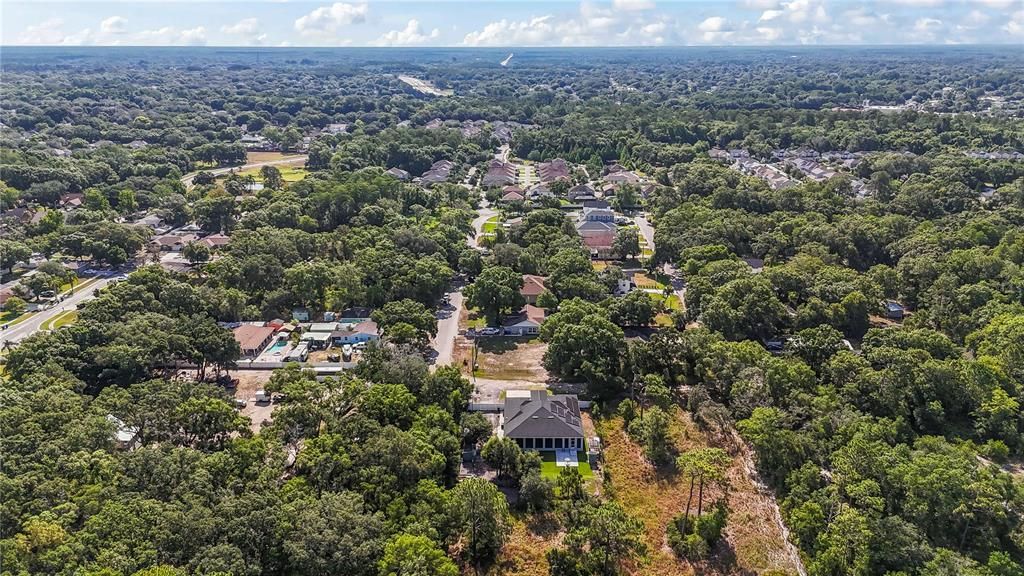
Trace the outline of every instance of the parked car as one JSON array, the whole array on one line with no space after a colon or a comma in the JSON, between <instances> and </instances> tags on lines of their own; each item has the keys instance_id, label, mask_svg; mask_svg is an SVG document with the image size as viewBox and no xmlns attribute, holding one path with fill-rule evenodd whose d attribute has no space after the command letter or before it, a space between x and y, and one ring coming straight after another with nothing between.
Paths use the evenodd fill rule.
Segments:
<instances>
[{"instance_id":1,"label":"parked car","mask_svg":"<svg viewBox=\"0 0 1024 576\"><path fill-rule=\"evenodd\" d=\"M353 349L350 344L345 344L342 348L342 357L346 363L347 362L351 361L352 357Z\"/></svg>"},{"instance_id":2,"label":"parked car","mask_svg":"<svg viewBox=\"0 0 1024 576\"><path fill-rule=\"evenodd\" d=\"M235 399L234 402L235 407L239 409L244 408L247 406L247 401L243 399Z\"/></svg>"},{"instance_id":3,"label":"parked car","mask_svg":"<svg viewBox=\"0 0 1024 576\"><path fill-rule=\"evenodd\" d=\"M499 335L504 331L500 328L491 327L482 328L478 333L483 336L494 336Z\"/></svg>"},{"instance_id":4,"label":"parked car","mask_svg":"<svg viewBox=\"0 0 1024 576\"><path fill-rule=\"evenodd\" d=\"M339 354L329 354L327 357L329 362L340 362L341 360L341 355Z\"/></svg>"},{"instance_id":5,"label":"parked car","mask_svg":"<svg viewBox=\"0 0 1024 576\"><path fill-rule=\"evenodd\" d=\"M367 346L367 342L358 342L352 345L354 349L360 351L364 350Z\"/></svg>"}]
</instances>

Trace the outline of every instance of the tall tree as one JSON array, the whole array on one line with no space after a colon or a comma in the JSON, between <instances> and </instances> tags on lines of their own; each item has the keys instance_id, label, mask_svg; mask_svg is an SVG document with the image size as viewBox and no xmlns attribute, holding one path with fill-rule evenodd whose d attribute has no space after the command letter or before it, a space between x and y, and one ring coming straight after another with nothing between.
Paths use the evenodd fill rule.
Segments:
<instances>
[{"instance_id":1,"label":"tall tree","mask_svg":"<svg viewBox=\"0 0 1024 576\"><path fill-rule=\"evenodd\" d=\"M451 492L451 499L457 534L465 540L467 557L478 574L482 565L493 560L503 545L510 530L510 520L507 502L504 496L493 484L482 478L470 478L459 483Z\"/></svg>"}]
</instances>

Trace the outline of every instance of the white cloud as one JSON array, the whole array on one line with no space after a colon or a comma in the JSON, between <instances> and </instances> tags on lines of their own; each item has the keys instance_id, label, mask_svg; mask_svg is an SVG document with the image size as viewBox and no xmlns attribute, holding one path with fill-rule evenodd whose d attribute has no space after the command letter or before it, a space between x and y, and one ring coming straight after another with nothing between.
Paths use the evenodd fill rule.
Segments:
<instances>
[{"instance_id":1,"label":"white cloud","mask_svg":"<svg viewBox=\"0 0 1024 576\"><path fill-rule=\"evenodd\" d=\"M908 6L921 7L938 7L944 5L945 0L890 0L894 3Z\"/></svg>"},{"instance_id":2,"label":"white cloud","mask_svg":"<svg viewBox=\"0 0 1024 576\"><path fill-rule=\"evenodd\" d=\"M18 36L18 43L29 45L52 45L61 44L65 36L63 29L63 20L59 18L50 18L38 24L29 26Z\"/></svg>"},{"instance_id":3,"label":"white cloud","mask_svg":"<svg viewBox=\"0 0 1024 576\"><path fill-rule=\"evenodd\" d=\"M115 15L105 19L101 22L100 27L101 32L105 34L124 34L126 31L127 20L120 16Z\"/></svg>"},{"instance_id":4,"label":"white cloud","mask_svg":"<svg viewBox=\"0 0 1024 576\"><path fill-rule=\"evenodd\" d=\"M514 45L534 46L547 43L555 37L554 17L550 15L545 15L526 21L511 21L504 19L486 24L482 30L471 32L464 37L463 44L473 46L491 46Z\"/></svg>"},{"instance_id":5,"label":"white cloud","mask_svg":"<svg viewBox=\"0 0 1024 576\"><path fill-rule=\"evenodd\" d=\"M773 20L784 14L783 10L774 9L764 10L758 21L761 22L765 22Z\"/></svg>"},{"instance_id":6,"label":"white cloud","mask_svg":"<svg viewBox=\"0 0 1024 576\"><path fill-rule=\"evenodd\" d=\"M724 17L714 16L706 19L698 25L698 29L703 32L718 32L723 30L727 25L727 21Z\"/></svg>"},{"instance_id":7,"label":"white cloud","mask_svg":"<svg viewBox=\"0 0 1024 576\"><path fill-rule=\"evenodd\" d=\"M1003 8L1007 8L1014 5L1019 5L1020 0L967 0L968 3L980 4L988 7L1001 9Z\"/></svg>"},{"instance_id":8,"label":"white cloud","mask_svg":"<svg viewBox=\"0 0 1024 576\"><path fill-rule=\"evenodd\" d=\"M418 45L423 44L438 38L440 34L439 30L435 27L428 35L421 29L420 24L417 19L410 19L403 30L392 30L381 35L375 43L378 45L389 46L399 46Z\"/></svg>"},{"instance_id":9,"label":"white cloud","mask_svg":"<svg viewBox=\"0 0 1024 576\"><path fill-rule=\"evenodd\" d=\"M132 36L132 43L143 45L205 45L207 42L206 31L205 27L201 26L189 29L181 30L168 26L157 29L144 30Z\"/></svg>"},{"instance_id":10,"label":"white cloud","mask_svg":"<svg viewBox=\"0 0 1024 576\"><path fill-rule=\"evenodd\" d=\"M178 36L178 40L181 44L190 45L205 45L207 41L206 38L206 30L202 25L194 28L181 31Z\"/></svg>"},{"instance_id":11,"label":"white cloud","mask_svg":"<svg viewBox=\"0 0 1024 576\"><path fill-rule=\"evenodd\" d=\"M259 22L257 18L252 17L248 18L245 18L232 25L225 25L220 28L221 32L228 34L249 36L258 33L259 29Z\"/></svg>"},{"instance_id":12,"label":"white cloud","mask_svg":"<svg viewBox=\"0 0 1024 576\"><path fill-rule=\"evenodd\" d=\"M1013 13L1011 19L1001 29L1013 36L1024 36L1024 9Z\"/></svg>"},{"instance_id":13,"label":"white cloud","mask_svg":"<svg viewBox=\"0 0 1024 576\"><path fill-rule=\"evenodd\" d=\"M980 28L989 22L991 18L988 14L984 13L976 9L969 12L960 22L957 27L959 29L964 29L971 30Z\"/></svg>"},{"instance_id":14,"label":"white cloud","mask_svg":"<svg viewBox=\"0 0 1024 576\"><path fill-rule=\"evenodd\" d=\"M879 21L885 18L877 15L866 8L862 7L842 12L842 22L850 24L856 27L868 27L877 25Z\"/></svg>"},{"instance_id":15,"label":"white cloud","mask_svg":"<svg viewBox=\"0 0 1024 576\"><path fill-rule=\"evenodd\" d=\"M655 3L651 0L613 0L612 5L615 10L620 11L643 11L655 8Z\"/></svg>"},{"instance_id":16,"label":"white cloud","mask_svg":"<svg viewBox=\"0 0 1024 576\"><path fill-rule=\"evenodd\" d=\"M656 36L662 34L666 29L668 25L664 22L657 22L645 25L641 29L642 32L647 35Z\"/></svg>"},{"instance_id":17,"label":"white cloud","mask_svg":"<svg viewBox=\"0 0 1024 576\"><path fill-rule=\"evenodd\" d=\"M606 4L602 6L587 0L580 3L578 13L558 16L547 14L523 20L503 19L491 22L465 35L462 44L470 46L527 46L550 45L574 46L643 45L658 45L679 41L679 28L670 17L643 11L617 12Z\"/></svg>"},{"instance_id":18,"label":"white cloud","mask_svg":"<svg viewBox=\"0 0 1024 576\"><path fill-rule=\"evenodd\" d=\"M777 9L780 5L779 0L743 0L742 5L744 7L751 10L764 10Z\"/></svg>"},{"instance_id":19,"label":"white cloud","mask_svg":"<svg viewBox=\"0 0 1024 576\"><path fill-rule=\"evenodd\" d=\"M708 43L717 43L727 41L734 35L734 31L731 25L726 18L719 16L713 16L705 19L696 27L700 31L703 42Z\"/></svg>"},{"instance_id":20,"label":"white cloud","mask_svg":"<svg viewBox=\"0 0 1024 576\"><path fill-rule=\"evenodd\" d=\"M774 42L781 38L783 33L782 29L777 27L757 27L756 31L762 40L769 43Z\"/></svg>"},{"instance_id":21,"label":"white cloud","mask_svg":"<svg viewBox=\"0 0 1024 576\"><path fill-rule=\"evenodd\" d=\"M930 33L942 27L942 21L931 17L923 17L916 20L913 29L917 32Z\"/></svg>"},{"instance_id":22,"label":"white cloud","mask_svg":"<svg viewBox=\"0 0 1024 576\"><path fill-rule=\"evenodd\" d=\"M827 14L822 0L794 0L784 4L786 17L790 22L797 23L802 23L808 21L823 23L828 22L829 18Z\"/></svg>"},{"instance_id":23,"label":"white cloud","mask_svg":"<svg viewBox=\"0 0 1024 576\"><path fill-rule=\"evenodd\" d=\"M341 26L365 22L369 9L367 3L352 4L336 2L331 5L318 8L294 21L294 29L303 35L328 35L334 32Z\"/></svg>"}]
</instances>

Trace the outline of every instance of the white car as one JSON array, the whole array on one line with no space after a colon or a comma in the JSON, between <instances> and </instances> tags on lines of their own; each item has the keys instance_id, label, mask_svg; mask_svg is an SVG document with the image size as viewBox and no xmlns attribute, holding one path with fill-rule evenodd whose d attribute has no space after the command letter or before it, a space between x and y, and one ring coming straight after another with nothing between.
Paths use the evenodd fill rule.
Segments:
<instances>
[{"instance_id":1,"label":"white car","mask_svg":"<svg viewBox=\"0 0 1024 576\"><path fill-rule=\"evenodd\" d=\"M483 336L494 336L499 335L503 332L502 329L498 328L491 327L487 327L480 330L478 333Z\"/></svg>"}]
</instances>

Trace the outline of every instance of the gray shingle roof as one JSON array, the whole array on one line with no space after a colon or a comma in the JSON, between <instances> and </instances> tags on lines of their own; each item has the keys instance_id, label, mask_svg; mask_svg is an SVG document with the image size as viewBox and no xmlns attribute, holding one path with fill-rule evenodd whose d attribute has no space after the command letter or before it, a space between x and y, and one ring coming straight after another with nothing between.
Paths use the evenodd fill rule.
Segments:
<instances>
[{"instance_id":1,"label":"gray shingle roof","mask_svg":"<svg viewBox=\"0 0 1024 576\"><path fill-rule=\"evenodd\" d=\"M529 397L510 394L506 397L504 407L504 435L512 438L561 437L583 437L582 424L578 401L576 395L550 395L544 390L532 390Z\"/></svg>"}]
</instances>

